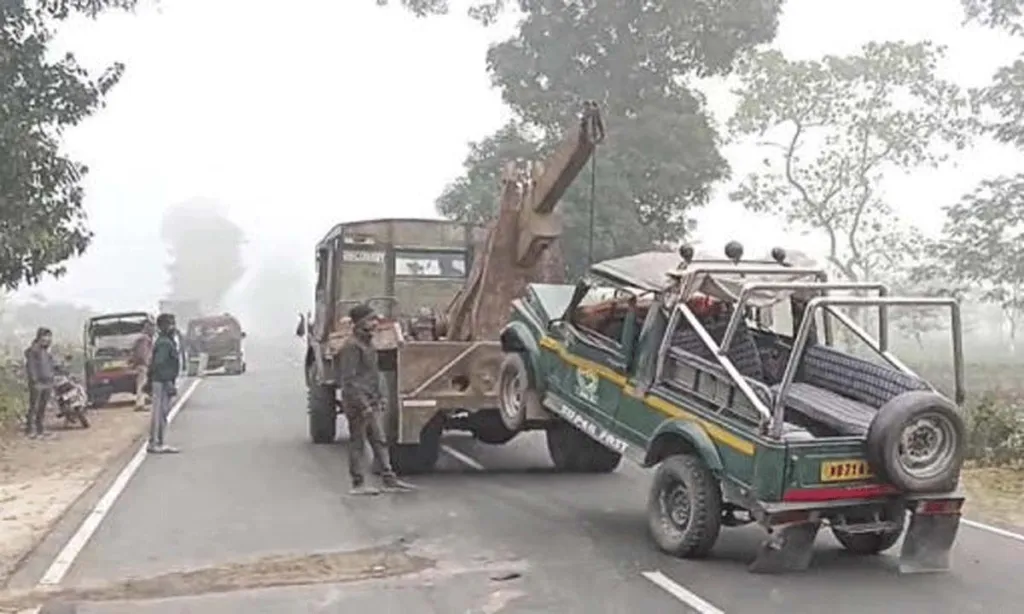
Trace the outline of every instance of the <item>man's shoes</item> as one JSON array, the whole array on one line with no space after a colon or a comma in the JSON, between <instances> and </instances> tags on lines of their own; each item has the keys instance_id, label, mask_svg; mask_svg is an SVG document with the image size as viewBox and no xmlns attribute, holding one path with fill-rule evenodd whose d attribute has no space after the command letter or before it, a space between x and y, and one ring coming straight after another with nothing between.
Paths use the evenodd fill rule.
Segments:
<instances>
[{"instance_id":1,"label":"man's shoes","mask_svg":"<svg viewBox=\"0 0 1024 614\"><path fill-rule=\"evenodd\" d=\"M385 492L411 492L417 490L417 487L412 484L403 481L396 478L392 478L384 481L384 488Z\"/></svg>"},{"instance_id":2,"label":"man's shoes","mask_svg":"<svg viewBox=\"0 0 1024 614\"><path fill-rule=\"evenodd\" d=\"M28 439L30 439L34 440L39 438L39 434L33 431L34 432L29 432L25 434Z\"/></svg>"},{"instance_id":3,"label":"man's shoes","mask_svg":"<svg viewBox=\"0 0 1024 614\"><path fill-rule=\"evenodd\" d=\"M54 433L46 431L48 432L42 432L37 434L37 439L49 440L53 440L57 438L57 435Z\"/></svg>"},{"instance_id":4,"label":"man's shoes","mask_svg":"<svg viewBox=\"0 0 1024 614\"><path fill-rule=\"evenodd\" d=\"M349 494L355 496L371 496L380 494L380 490L371 486L364 484L355 485L349 490Z\"/></svg>"},{"instance_id":5,"label":"man's shoes","mask_svg":"<svg viewBox=\"0 0 1024 614\"><path fill-rule=\"evenodd\" d=\"M171 446L167 445L163 445L161 448L162 453L169 454L176 454L180 452L178 448Z\"/></svg>"}]
</instances>

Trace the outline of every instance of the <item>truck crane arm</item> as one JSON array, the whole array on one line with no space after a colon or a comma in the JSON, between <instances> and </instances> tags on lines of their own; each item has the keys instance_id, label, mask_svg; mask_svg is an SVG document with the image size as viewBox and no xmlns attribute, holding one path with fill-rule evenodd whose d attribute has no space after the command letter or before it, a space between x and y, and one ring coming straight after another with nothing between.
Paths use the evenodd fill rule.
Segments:
<instances>
[{"instance_id":1,"label":"truck crane arm","mask_svg":"<svg viewBox=\"0 0 1024 614\"><path fill-rule=\"evenodd\" d=\"M556 211L557 204L605 137L603 120L596 102L586 102L574 126L545 163L535 163L523 169L514 162L506 163L501 178L502 186L497 217L489 227L481 249L476 250L473 266L465 286L452 301L443 320L442 332L448 339L461 341L494 339L507 319L510 303L523 292L528 283L558 283L564 281L564 266L556 241L562 234L561 220Z\"/></svg>"}]
</instances>

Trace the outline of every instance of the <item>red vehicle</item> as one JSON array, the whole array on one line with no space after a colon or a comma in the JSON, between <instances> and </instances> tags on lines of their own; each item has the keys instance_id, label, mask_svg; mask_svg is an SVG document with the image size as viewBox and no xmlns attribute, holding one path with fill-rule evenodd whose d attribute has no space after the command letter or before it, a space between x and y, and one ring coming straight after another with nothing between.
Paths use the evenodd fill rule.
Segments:
<instances>
[{"instance_id":1,"label":"red vehicle","mask_svg":"<svg viewBox=\"0 0 1024 614\"><path fill-rule=\"evenodd\" d=\"M135 394L136 375L130 364L131 350L135 341L142 332L146 322L154 322L153 316L146 312L137 311L106 314L90 318L86 323L84 333L86 388L89 403L94 407L105 405L113 394L122 393Z\"/></svg>"}]
</instances>

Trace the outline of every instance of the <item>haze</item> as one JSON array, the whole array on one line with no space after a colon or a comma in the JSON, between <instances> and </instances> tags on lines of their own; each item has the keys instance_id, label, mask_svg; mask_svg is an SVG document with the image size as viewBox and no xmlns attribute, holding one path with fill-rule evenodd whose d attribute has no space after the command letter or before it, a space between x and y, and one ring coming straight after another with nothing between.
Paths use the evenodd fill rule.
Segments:
<instances>
[{"instance_id":1,"label":"haze","mask_svg":"<svg viewBox=\"0 0 1024 614\"><path fill-rule=\"evenodd\" d=\"M246 272L224 304L244 316L253 306L243 304L258 276L293 267L312 278L312 244L335 223L370 216L436 217L433 201L447 183L459 175L468 142L486 136L508 117L498 93L491 89L483 58L489 43L509 35L511 21L486 30L456 10L448 17L419 20L399 8L381 9L371 0L291 0L286 3L261 0L164 0L159 8L144 8L136 15L107 14L96 22L72 21L63 29L61 42L91 67L125 60L129 71L111 96L108 107L69 136L67 148L89 165L87 205L96 240L86 256L70 263L68 276L21 291L102 309L152 308L167 290L166 249L160 238L160 221L167 207L197 199L214 202L246 233ZM1015 43L991 30L962 27L959 0L843 1L789 0L775 45L787 53L807 57L852 51L867 40L928 38L949 46L948 74L964 85L982 84L1018 51ZM1011 150L983 142L960 157L956 167L889 180L886 186L895 207L936 213L914 215L924 230L938 230L940 208L971 188L979 178L1020 168L1021 156ZM761 248L777 242L815 252L815 243L784 233L778 222L761 220L726 201L724 185L712 204L699 213L700 239L714 246L734 237ZM726 149L736 177L763 157L746 144ZM722 121L729 114L728 85L710 83L706 88ZM309 294L288 297L299 311L309 307Z\"/></svg>"}]
</instances>

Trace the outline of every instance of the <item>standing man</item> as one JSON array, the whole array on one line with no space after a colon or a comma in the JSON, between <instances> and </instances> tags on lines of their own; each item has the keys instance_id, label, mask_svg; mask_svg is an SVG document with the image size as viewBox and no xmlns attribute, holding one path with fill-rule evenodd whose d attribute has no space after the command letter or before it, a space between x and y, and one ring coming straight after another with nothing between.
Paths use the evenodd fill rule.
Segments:
<instances>
[{"instance_id":1,"label":"standing man","mask_svg":"<svg viewBox=\"0 0 1024 614\"><path fill-rule=\"evenodd\" d=\"M164 434L171 405L172 398L176 396L175 383L180 371L180 359L174 339L174 331L175 325L173 316L165 313L158 316L156 322L158 333L152 348L152 355L148 369L149 384L151 389L152 404L150 433L147 449L148 453L177 453L178 449L164 444Z\"/></svg>"},{"instance_id":2,"label":"standing man","mask_svg":"<svg viewBox=\"0 0 1024 614\"><path fill-rule=\"evenodd\" d=\"M146 394L145 390L148 377L149 367L153 351L153 345L154 327L152 322L148 321L143 325L143 331L135 341L133 345L130 363L136 374L135 399L135 411L146 411Z\"/></svg>"},{"instance_id":3,"label":"standing man","mask_svg":"<svg viewBox=\"0 0 1024 614\"><path fill-rule=\"evenodd\" d=\"M52 395L54 380L55 365L50 350L52 342L52 333L49 328L39 327L36 333L35 339L26 350L24 354L29 391L29 402L26 418L25 432L28 437L34 439L38 438L51 439L53 435L44 431L44 422L45 412Z\"/></svg>"},{"instance_id":4,"label":"standing man","mask_svg":"<svg viewBox=\"0 0 1024 614\"><path fill-rule=\"evenodd\" d=\"M371 495L380 493L378 489L365 485L365 447L367 440L371 448L375 462L381 469L380 473L385 489L392 492L414 490L413 486L398 479L392 468L378 415L384 410L384 399L377 359L377 352L371 341L377 318L375 312L368 305L360 304L348 311L353 327L353 334L346 339L339 352L338 362L339 368L338 377L341 387L342 406L349 423L350 439L348 448L349 468L352 484L351 495Z\"/></svg>"}]
</instances>

